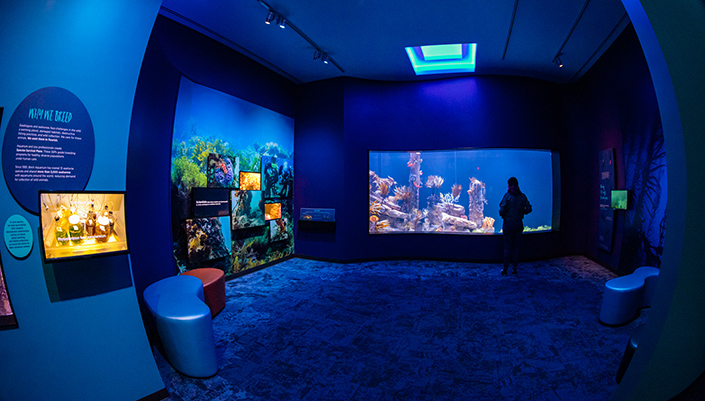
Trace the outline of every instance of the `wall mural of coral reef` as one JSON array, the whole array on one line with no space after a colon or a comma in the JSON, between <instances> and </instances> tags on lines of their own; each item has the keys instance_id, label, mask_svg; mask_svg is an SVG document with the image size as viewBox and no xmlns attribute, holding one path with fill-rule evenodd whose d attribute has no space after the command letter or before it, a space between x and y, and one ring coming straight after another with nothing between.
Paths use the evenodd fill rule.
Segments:
<instances>
[{"instance_id":1,"label":"wall mural of coral reef","mask_svg":"<svg viewBox=\"0 0 705 401\"><path fill-rule=\"evenodd\" d=\"M171 164L171 202L173 249L177 266L181 272L204 267L220 268L229 276L290 255L294 252L292 188L293 184L293 151L294 119L182 78L179 90L174 121ZM221 214L194 217L194 188L211 188L215 191L226 191L229 198L229 216L223 218Z\"/></svg>"},{"instance_id":2,"label":"wall mural of coral reef","mask_svg":"<svg viewBox=\"0 0 705 401\"><path fill-rule=\"evenodd\" d=\"M409 233L486 234L500 234L502 222L499 213L499 204L507 188L507 179L513 176L518 178L521 190L526 193L533 206L533 212L524 218L525 232L557 230L558 216L552 205L560 203L553 198L560 193L559 188L554 188L554 175L558 175L558 155L548 150L506 149L463 149L458 150L410 151L369 151L369 234Z\"/></svg>"}]
</instances>

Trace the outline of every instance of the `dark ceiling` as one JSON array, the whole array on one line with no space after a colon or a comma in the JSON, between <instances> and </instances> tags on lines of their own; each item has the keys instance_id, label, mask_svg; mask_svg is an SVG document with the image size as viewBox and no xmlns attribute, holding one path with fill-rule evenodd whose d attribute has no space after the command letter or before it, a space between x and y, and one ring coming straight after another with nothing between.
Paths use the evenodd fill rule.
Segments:
<instances>
[{"instance_id":1,"label":"dark ceiling","mask_svg":"<svg viewBox=\"0 0 705 401\"><path fill-rule=\"evenodd\" d=\"M297 83L303 83L343 76L377 80L400 81L439 78L438 74L416 77L405 51L405 47L449 43L477 43L476 71L464 75L514 75L531 77L559 83L575 82L589 69L630 22L620 0L521 0L461 1L439 0L432 1L314 0L287 1L283 0L164 0L160 13L229 46ZM284 29L264 23L269 10L275 11L286 19L289 25ZM329 55L333 63L326 64L313 60L316 47ZM559 67L553 60L559 54L564 67Z\"/></svg>"}]
</instances>

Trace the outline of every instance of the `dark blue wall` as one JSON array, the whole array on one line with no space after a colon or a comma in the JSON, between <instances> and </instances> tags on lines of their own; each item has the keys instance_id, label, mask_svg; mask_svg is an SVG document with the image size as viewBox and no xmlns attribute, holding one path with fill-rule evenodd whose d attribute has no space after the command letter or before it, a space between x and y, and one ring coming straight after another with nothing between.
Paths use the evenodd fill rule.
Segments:
<instances>
[{"instance_id":1,"label":"dark blue wall","mask_svg":"<svg viewBox=\"0 0 705 401\"><path fill-rule=\"evenodd\" d=\"M170 201L170 175L173 120L180 79L182 75L193 81L294 118L296 88L294 84L231 49L172 20L159 16L154 26L145 55L136 92L130 129L126 187L128 192L127 211L132 265L135 285L140 301L145 287L160 279L177 274L172 247ZM149 318L145 320L149 334L153 334ZM144 317L147 312L142 303Z\"/></svg>"},{"instance_id":2,"label":"dark blue wall","mask_svg":"<svg viewBox=\"0 0 705 401\"><path fill-rule=\"evenodd\" d=\"M166 392L138 311L138 299L133 288L129 255L99 257L68 262L46 263L41 256L42 246L38 215L29 213L16 201L6 185L0 187L0 221L6 222L14 216L24 217L31 227L33 246L27 257L14 258L6 246L0 246L0 254L7 288L18 323L17 327L0 329L0 400L133 400L162 398ZM0 70L3 82L0 92L0 106L5 107L0 137L6 134L9 119L25 97L41 88L60 87L74 94L89 112L95 140L87 166L90 172L86 191L125 190L128 132L139 71L149 36L161 2L153 0L133 0L107 3L84 0L53 2L25 0L2 2L0 15L2 60ZM46 190L78 189L75 183L53 182Z\"/></svg>"},{"instance_id":3,"label":"dark blue wall","mask_svg":"<svg viewBox=\"0 0 705 401\"><path fill-rule=\"evenodd\" d=\"M619 270L624 236L624 212L616 211L612 252L605 252L597 247L597 230L599 206L599 179L598 152L603 149L615 148L615 188L625 188L625 171L623 147L623 130L632 130L637 128L623 125L638 123L634 117L639 115L651 119L654 114L658 115L653 86L644 56L633 28L630 24L621 35L577 84L567 86L564 90L566 105L567 136L568 144L565 156L570 162L564 164L564 174L579 179L564 181L563 188L565 206L574 211L563 215L563 222L572 228L567 247L577 249L603 264L615 270ZM630 110L631 122L619 112L626 109ZM623 269L623 274L633 271L634 267Z\"/></svg>"},{"instance_id":4,"label":"dark blue wall","mask_svg":"<svg viewBox=\"0 0 705 401\"><path fill-rule=\"evenodd\" d=\"M502 251L502 236L402 235L368 236L368 150L444 149L474 147L500 147L549 149L561 151L565 133L559 86L532 79L511 77L474 77L423 82L391 83L350 79L342 79L303 85L301 106L297 115L296 147L297 161L296 207L335 207L337 221L334 230L299 227L297 231L296 254L342 260L356 260L372 258L417 258L483 260L500 260ZM523 256L528 259L545 258L562 253L561 232L524 235ZM493 209L499 205L486 205Z\"/></svg>"},{"instance_id":5,"label":"dark blue wall","mask_svg":"<svg viewBox=\"0 0 705 401\"><path fill-rule=\"evenodd\" d=\"M346 155L344 137L344 79L335 79L312 83L305 86L301 93L296 116L294 162L295 169L294 202L295 233L296 237L295 250L296 254L328 259L343 259L346 251L344 244L340 239L342 235L338 221L334 224L324 223L301 224L298 221L300 208L336 208L336 220L345 221L346 197L341 195L346 192L347 184L342 177L346 170Z\"/></svg>"}]
</instances>

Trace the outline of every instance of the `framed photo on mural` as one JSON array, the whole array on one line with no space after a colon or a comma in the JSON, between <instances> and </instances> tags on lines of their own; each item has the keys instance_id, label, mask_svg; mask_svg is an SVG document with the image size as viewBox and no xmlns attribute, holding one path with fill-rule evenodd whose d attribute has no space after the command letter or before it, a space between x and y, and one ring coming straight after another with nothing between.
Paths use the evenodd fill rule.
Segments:
<instances>
[{"instance_id":1,"label":"framed photo on mural","mask_svg":"<svg viewBox=\"0 0 705 401\"><path fill-rule=\"evenodd\" d=\"M17 321L10 300L9 295L6 284L3 268L2 262L0 259L0 329L8 327L17 327Z\"/></svg>"}]
</instances>

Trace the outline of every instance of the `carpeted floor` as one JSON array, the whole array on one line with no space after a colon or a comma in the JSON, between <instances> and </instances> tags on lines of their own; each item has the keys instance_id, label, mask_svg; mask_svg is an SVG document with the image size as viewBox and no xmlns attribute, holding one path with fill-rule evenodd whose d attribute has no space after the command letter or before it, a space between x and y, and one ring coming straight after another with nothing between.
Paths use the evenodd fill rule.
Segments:
<instances>
[{"instance_id":1,"label":"carpeted floor","mask_svg":"<svg viewBox=\"0 0 705 401\"><path fill-rule=\"evenodd\" d=\"M603 327L598 321L604 283L616 275L586 258L576 256L522 264L518 275L500 276L500 265L425 261L391 261L348 264L336 264L295 258L226 283L227 306L213 321L220 371L210 379L195 379L181 376L155 351L155 356L171 400L571 400L608 400L616 387L615 375L630 333L646 320L648 309L633 323L617 328Z\"/></svg>"}]
</instances>

